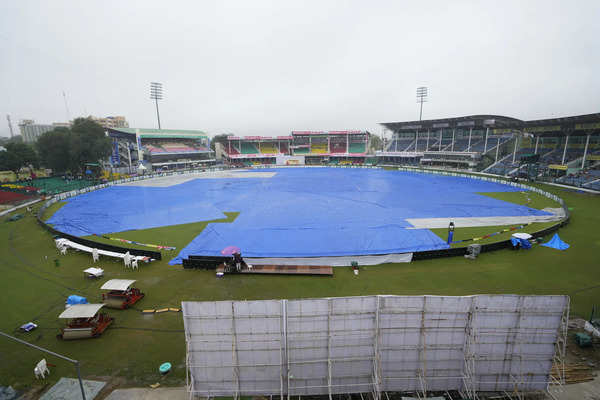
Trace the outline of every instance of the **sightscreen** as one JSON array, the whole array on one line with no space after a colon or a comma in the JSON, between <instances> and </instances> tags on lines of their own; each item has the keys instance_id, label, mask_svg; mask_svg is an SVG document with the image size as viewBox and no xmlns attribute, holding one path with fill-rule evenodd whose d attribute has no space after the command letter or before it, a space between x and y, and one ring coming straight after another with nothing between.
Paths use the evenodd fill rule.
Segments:
<instances>
[{"instance_id":1,"label":"sightscreen","mask_svg":"<svg viewBox=\"0 0 600 400\"><path fill-rule=\"evenodd\" d=\"M349 393L366 393L456 390L461 392L518 390L523 392L545 390L550 380L550 370L558 352L564 351L569 299L565 296L478 295L474 296L370 296L290 300L192 302L182 302L187 348L188 388L193 394L205 396L272 395L319 395Z\"/></svg>"}]
</instances>

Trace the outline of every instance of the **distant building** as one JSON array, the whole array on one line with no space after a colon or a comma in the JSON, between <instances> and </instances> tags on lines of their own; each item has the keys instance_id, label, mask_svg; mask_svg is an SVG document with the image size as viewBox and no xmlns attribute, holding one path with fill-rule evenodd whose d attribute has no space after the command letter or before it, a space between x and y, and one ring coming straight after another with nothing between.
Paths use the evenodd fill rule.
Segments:
<instances>
[{"instance_id":1,"label":"distant building","mask_svg":"<svg viewBox=\"0 0 600 400\"><path fill-rule=\"evenodd\" d=\"M226 158L227 152L224 145L222 143L216 142L215 145L215 156L216 160L221 160L225 158Z\"/></svg>"},{"instance_id":2,"label":"distant building","mask_svg":"<svg viewBox=\"0 0 600 400\"><path fill-rule=\"evenodd\" d=\"M105 128L113 128L111 129L120 128L128 128L129 124L124 116L108 116L104 118L100 118L92 116L88 117Z\"/></svg>"},{"instance_id":3,"label":"distant building","mask_svg":"<svg viewBox=\"0 0 600 400\"><path fill-rule=\"evenodd\" d=\"M43 133L53 130L58 127L69 127L71 124L67 123L56 122L52 124L36 124L34 120L28 119L24 119L19 123L19 127L22 138L25 143L32 143L36 141Z\"/></svg>"}]
</instances>

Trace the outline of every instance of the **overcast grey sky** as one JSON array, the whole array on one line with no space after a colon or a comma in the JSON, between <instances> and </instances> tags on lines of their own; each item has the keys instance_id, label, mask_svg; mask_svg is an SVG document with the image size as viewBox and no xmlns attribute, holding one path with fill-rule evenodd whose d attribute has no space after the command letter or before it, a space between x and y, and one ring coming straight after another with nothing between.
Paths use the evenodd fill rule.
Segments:
<instances>
[{"instance_id":1,"label":"overcast grey sky","mask_svg":"<svg viewBox=\"0 0 600 400\"><path fill-rule=\"evenodd\" d=\"M531 119L600 112L600 1L329 1L132 1L16 1L0 3L0 135L9 136L5 114L11 114L15 130L19 119L31 118L43 124L68 119L61 91L66 91L70 117L89 115L125 115L133 127L156 127L155 108L149 97L149 81L163 82L165 98L160 104L162 128L200 129L212 133L231 132L241 135L279 135L302 129L365 129L381 134L380 122L419 119L415 95L416 86L428 85L431 101L424 106L424 119L487 113Z\"/></svg>"}]
</instances>

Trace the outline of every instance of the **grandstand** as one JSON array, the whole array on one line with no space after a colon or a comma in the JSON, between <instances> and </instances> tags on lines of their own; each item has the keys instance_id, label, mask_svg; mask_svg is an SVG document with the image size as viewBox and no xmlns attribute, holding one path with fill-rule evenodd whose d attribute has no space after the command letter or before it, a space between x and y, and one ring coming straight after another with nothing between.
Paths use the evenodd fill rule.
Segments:
<instances>
[{"instance_id":1,"label":"grandstand","mask_svg":"<svg viewBox=\"0 0 600 400\"><path fill-rule=\"evenodd\" d=\"M114 149L111 158L111 167L116 168L125 168L132 171L139 162L153 168L167 169L214 163L213 153L210 149L209 137L203 131L187 130L154 129L120 128L108 129L108 134L113 140Z\"/></svg>"},{"instance_id":2,"label":"grandstand","mask_svg":"<svg viewBox=\"0 0 600 400\"><path fill-rule=\"evenodd\" d=\"M392 137L383 150L376 154L380 163L399 165L416 165L464 169L508 176L519 175L526 175L525 166L520 162L523 156L535 154L540 156L537 166L538 175L534 178L553 180L560 182L572 182L577 186L586 187L598 185L594 180L595 166L600 160L600 114L589 114L585 115L539 120L525 121L509 117L494 115L480 115L432 120L382 123L385 129L392 132Z\"/></svg>"},{"instance_id":3,"label":"grandstand","mask_svg":"<svg viewBox=\"0 0 600 400\"><path fill-rule=\"evenodd\" d=\"M229 164L239 166L246 166L260 164L276 164L277 157L285 156L296 157L303 157L305 164L364 164L367 153L369 133L364 131L293 131L290 136L265 137L257 136L247 136L243 137L229 136L225 150Z\"/></svg>"}]
</instances>

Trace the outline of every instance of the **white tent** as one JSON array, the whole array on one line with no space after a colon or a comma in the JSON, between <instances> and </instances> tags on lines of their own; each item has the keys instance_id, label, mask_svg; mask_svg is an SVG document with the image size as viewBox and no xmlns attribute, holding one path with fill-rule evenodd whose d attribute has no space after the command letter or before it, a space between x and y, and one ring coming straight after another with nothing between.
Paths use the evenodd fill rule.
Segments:
<instances>
[{"instance_id":1,"label":"white tent","mask_svg":"<svg viewBox=\"0 0 600 400\"><path fill-rule=\"evenodd\" d=\"M61 313L58 318L64 319L79 318L90 318L94 316L105 304L76 304L71 306Z\"/></svg>"},{"instance_id":2,"label":"white tent","mask_svg":"<svg viewBox=\"0 0 600 400\"><path fill-rule=\"evenodd\" d=\"M91 267L86 269L83 272L87 274L92 277L98 277L103 276L104 270L100 268Z\"/></svg>"},{"instance_id":3,"label":"white tent","mask_svg":"<svg viewBox=\"0 0 600 400\"><path fill-rule=\"evenodd\" d=\"M136 280L116 279L112 279L103 284L101 288L103 290L111 290L124 291L128 289L130 285L132 285L135 281Z\"/></svg>"}]
</instances>

